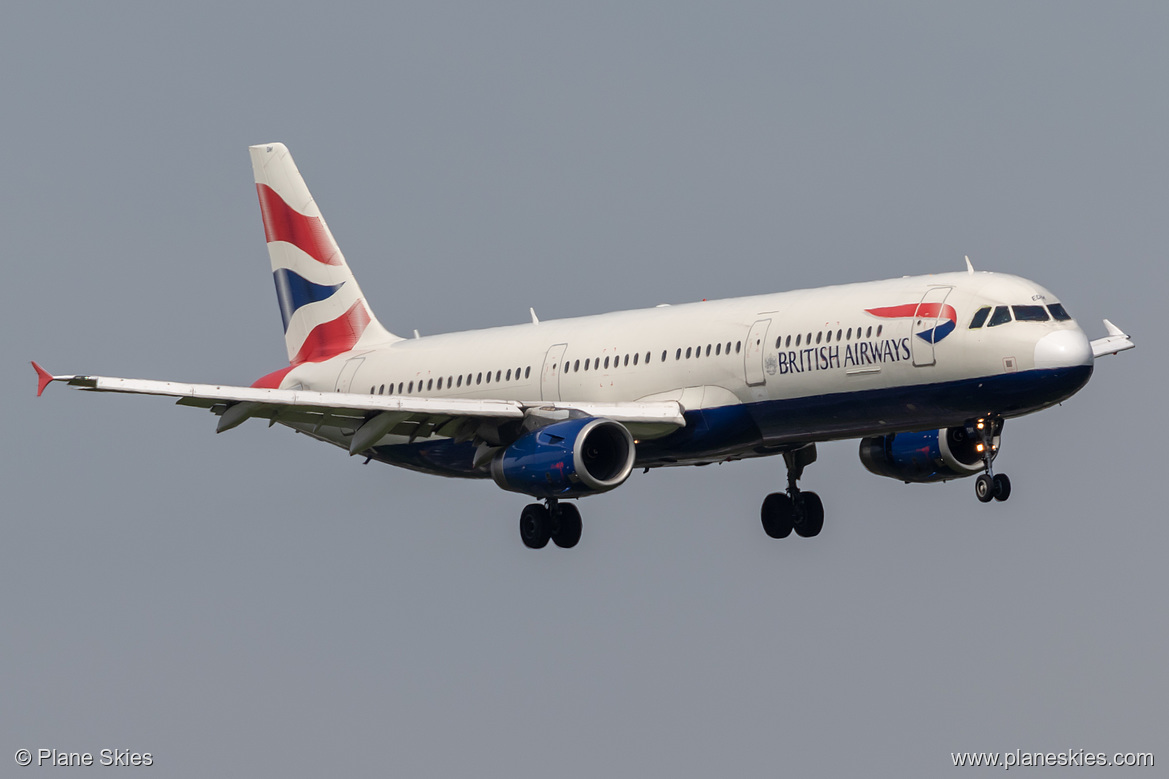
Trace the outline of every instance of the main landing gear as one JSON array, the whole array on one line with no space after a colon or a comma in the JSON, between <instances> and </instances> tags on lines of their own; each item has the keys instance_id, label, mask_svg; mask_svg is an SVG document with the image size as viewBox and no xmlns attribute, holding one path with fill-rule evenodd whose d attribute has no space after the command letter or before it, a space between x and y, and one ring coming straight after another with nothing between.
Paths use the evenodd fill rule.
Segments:
<instances>
[{"instance_id":1,"label":"main landing gear","mask_svg":"<svg viewBox=\"0 0 1169 779\"><path fill-rule=\"evenodd\" d=\"M980 502L987 503L993 500L1006 501L1011 493L1011 481L1005 474L994 474L993 469L993 460L997 453L997 440L1003 428L1003 419L979 419L973 425L975 434L980 439L976 449L982 458L985 471L975 479L975 494Z\"/></svg>"},{"instance_id":2,"label":"main landing gear","mask_svg":"<svg viewBox=\"0 0 1169 779\"><path fill-rule=\"evenodd\" d=\"M525 506L520 515L520 534L524 544L529 548L538 549L545 547L551 539L560 548L572 548L579 542L582 531L582 523L580 513L574 504L561 502L554 498L549 498L544 504L534 503Z\"/></svg>"},{"instance_id":3,"label":"main landing gear","mask_svg":"<svg viewBox=\"0 0 1169 779\"><path fill-rule=\"evenodd\" d=\"M816 493L801 491L797 485L805 467L816 460L816 448L813 444L783 454L787 468L788 487L785 493L771 493L765 499L761 508L762 525L767 535L773 538L786 538L794 529L798 536L809 538L817 536L823 528L824 512L822 501Z\"/></svg>"}]
</instances>

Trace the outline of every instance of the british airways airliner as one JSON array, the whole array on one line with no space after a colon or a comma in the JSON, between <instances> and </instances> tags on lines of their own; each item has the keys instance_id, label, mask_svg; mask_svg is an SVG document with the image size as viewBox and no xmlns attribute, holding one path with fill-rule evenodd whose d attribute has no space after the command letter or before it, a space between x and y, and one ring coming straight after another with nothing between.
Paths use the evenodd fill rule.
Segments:
<instances>
[{"instance_id":1,"label":"british airways airliner","mask_svg":"<svg viewBox=\"0 0 1169 779\"><path fill-rule=\"evenodd\" d=\"M805 468L816 460L816 442L860 438L860 459L870 472L910 483L974 476L975 494L982 503L1009 498L1012 483L993 468L1005 419L1039 411L1071 397L1090 380L1095 358L1134 347L1128 336L1105 319L1108 336L1090 342L1057 297L1034 282L1012 275L973 271L911 277L547 321L487 329L407 339L392 334L377 321L285 145L274 143L249 148L290 363L244 387L48 373L35 363L39 396L53 380L91 391L176 396L180 405L208 408L219 417L217 433L254 418L281 424L370 460L449 477L491 479L501 488L537 499L520 512L520 538L530 548L575 546L581 537L581 516L572 500L620 487L635 468L709 464L779 454L787 464L787 490L766 495L761 508L762 529L772 538L819 535L825 510L818 495L797 486Z\"/></svg>"}]
</instances>

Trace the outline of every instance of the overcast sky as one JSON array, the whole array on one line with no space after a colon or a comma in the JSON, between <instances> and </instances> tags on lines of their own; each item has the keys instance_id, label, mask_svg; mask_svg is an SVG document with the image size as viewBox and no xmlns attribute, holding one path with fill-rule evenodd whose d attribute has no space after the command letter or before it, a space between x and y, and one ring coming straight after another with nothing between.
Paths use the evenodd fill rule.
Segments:
<instances>
[{"instance_id":1,"label":"overcast sky","mask_svg":"<svg viewBox=\"0 0 1169 779\"><path fill-rule=\"evenodd\" d=\"M0 171L5 263L2 348L4 544L0 544L0 766L19 749L150 751L158 776L924 776L945 774L954 751L1150 751L1169 764L1165 385L1169 11L1163 3L897 4L657 3L165 4L9 2L0 31L4 131ZM1017 273L1052 289L1093 338L1107 316L1134 336L1138 350L1100 361L1090 385L1061 407L1007 423L999 466L1015 483L1009 503L979 505L971 481L908 486L866 473L851 441L825 445L802 483L823 496L827 522L819 539L766 539L758 520L761 498L785 484L781 459L636 474L619 490L581 502L585 536L575 551L524 549L517 528L523 496L380 466L258 421L216 437L214 416L160 399L84 394L56 384L37 400L31 358L55 372L246 384L286 362L247 145L287 143L380 320L394 332L439 332L565 316L912 274L976 268Z\"/></svg>"}]
</instances>

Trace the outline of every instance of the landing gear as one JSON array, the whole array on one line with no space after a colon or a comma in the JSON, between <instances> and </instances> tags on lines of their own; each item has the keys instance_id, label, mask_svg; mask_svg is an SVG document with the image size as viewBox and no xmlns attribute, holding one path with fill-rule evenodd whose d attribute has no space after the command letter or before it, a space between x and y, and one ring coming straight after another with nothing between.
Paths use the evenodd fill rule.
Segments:
<instances>
[{"instance_id":1,"label":"landing gear","mask_svg":"<svg viewBox=\"0 0 1169 779\"><path fill-rule=\"evenodd\" d=\"M995 474L993 470L993 460L997 453L998 441L1003 425L1003 419L978 419L973 424L973 433L980 439L976 449L981 455L985 471L975 479L975 494L980 502L987 503L993 500L1006 501L1011 493L1011 481L1005 474Z\"/></svg>"},{"instance_id":2,"label":"landing gear","mask_svg":"<svg viewBox=\"0 0 1169 779\"><path fill-rule=\"evenodd\" d=\"M524 544L529 548L536 549L544 548L551 539L560 548L571 548L576 546L580 539L582 531L582 523L580 513L574 504L561 503L555 499L548 499L545 505L535 503L525 506L520 515L520 534Z\"/></svg>"},{"instance_id":3,"label":"landing gear","mask_svg":"<svg viewBox=\"0 0 1169 779\"><path fill-rule=\"evenodd\" d=\"M794 529L798 536L808 538L817 536L823 528L824 512L822 501L816 493L801 491L797 484L805 467L816 460L816 450L814 444L783 454L788 471L788 485L786 493L771 493L765 499L761 508L762 525L767 535L773 538L786 538Z\"/></svg>"},{"instance_id":4,"label":"landing gear","mask_svg":"<svg viewBox=\"0 0 1169 779\"><path fill-rule=\"evenodd\" d=\"M521 513L520 522L520 534L523 541L526 546L533 549L539 549L546 546L551 536L551 523L548 509L537 503L526 505Z\"/></svg>"}]
</instances>

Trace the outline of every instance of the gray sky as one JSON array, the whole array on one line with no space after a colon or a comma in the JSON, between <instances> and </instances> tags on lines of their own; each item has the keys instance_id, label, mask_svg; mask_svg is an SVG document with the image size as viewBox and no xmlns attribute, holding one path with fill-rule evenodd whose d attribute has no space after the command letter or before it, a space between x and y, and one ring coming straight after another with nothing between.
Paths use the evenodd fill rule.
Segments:
<instances>
[{"instance_id":1,"label":"gray sky","mask_svg":"<svg viewBox=\"0 0 1169 779\"><path fill-rule=\"evenodd\" d=\"M770 3L428 3L404 6L68 4L15 2L0 27L4 112L2 195L6 277L0 381L8 401L0 478L7 504L0 556L0 762L20 748L151 751L156 775L630 776L941 775L955 750L1150 751L1169 763L1164 478L1166 151L1169 10L1162 4L816 4L784 9ZM1009 504L980 506L969 481L911 487L864 472L852 441L825 446L803 482L825 499L827 524L818 540L769 541L758 524L759 501L783 484L782 460L638 474L616 492L584 501L585 535L577 550L530 552L517 538L521 495L382 467L257 422L216 437L213 416L159 399L87 395L56 385L37 401L29 358L59 371L245 384L285 363L280 326L246 146L275 139L288 144L381 321L397 333L446 331L571 315L961 268L966 253L978 268L1018 273L1051 288L1095 338L1106 315L1133 335L1139 349L1101 362L1090 385L1062 407L1008 423L998 465L1015 483Z\"/></svg>"}]
</instances>

